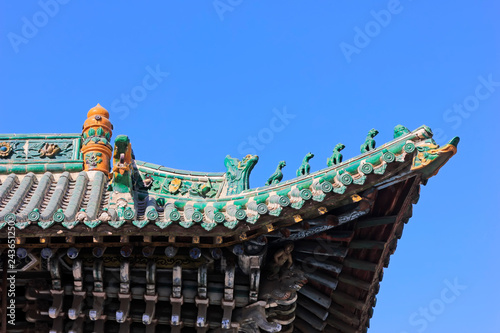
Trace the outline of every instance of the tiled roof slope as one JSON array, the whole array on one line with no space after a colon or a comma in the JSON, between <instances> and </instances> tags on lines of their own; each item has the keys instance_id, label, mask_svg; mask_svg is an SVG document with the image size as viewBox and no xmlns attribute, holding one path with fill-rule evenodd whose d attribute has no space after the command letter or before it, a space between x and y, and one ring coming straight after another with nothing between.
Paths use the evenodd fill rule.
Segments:
<instances>
[{"instance_id":1,"label":"tiled roof slope","mask_svg":"<svg viewBox=\"0 0 500 333\"><path fill-rule=\"evenodd\" d=\"M73 231L77 233L107 234L123 229L130 233L153 234L164 231L177 236L191 236L194 232L209 237L227 237L228 241L239 241L234 236L244 233L248 236L265 233L267 227L272 229L278 225L293 223L293 218L315 217L350 200L357 200L358 194L367 189L399 177L408 177L410 173L422 174L424 179L435 173L454 153L457 140L441 148L432 141L432 133L428 127L423 126L412 132L407 132L392 141L344 162L288 181L254 189L247 189L235 194L228 194L228 179L225 173L200 173L169 169L148 163L132 160L133 182L128 196L117 195L104 173L97 171L83 171L79 173L60 170L46 173L20 172L0 175L0 227L11 221L28 236L46 232L50 234L60 230ZM169 190L174 179L181 185L175 191ZM210 192L200 193L199 188L210 184ZM9 168L15 168L26 163L21 164L10 164ZM184 184L189 185L182 191Z\"/></svg>"}]
</instances>

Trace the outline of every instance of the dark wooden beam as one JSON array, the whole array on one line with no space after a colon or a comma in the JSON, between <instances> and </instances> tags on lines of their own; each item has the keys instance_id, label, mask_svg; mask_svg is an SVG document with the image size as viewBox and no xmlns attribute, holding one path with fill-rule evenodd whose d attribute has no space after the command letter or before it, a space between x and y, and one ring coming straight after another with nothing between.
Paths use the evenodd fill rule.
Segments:
<instances>
[{"instance_id":1,"label":"dark wooden beam","mask_svg":"<svg viewBox=\"0 0 500 333\"><path fill-rule=\"evenodd\" d=\"M354 235L354 231L349 231L337 230L333 229L319 235L309 238L310 239L322 239L327 241L338 242L347 242L351 241Z\"/></svg>"},{"instance_id":2,"label":"dark wooden beam","mask_svg":"<svg viewBox=\"0 0 500 333\"><path fill-rule=\"evenodd\" d=\"M341 274L338 279L341 282L361 289L367 291L370 289L372 283L358 279L346 274Z\"/></svg>"},{"instance_id":3,"label":"dark wooden beam","mask_svg":"<svg viewBox=\"0 0 500 333\"><path fill-rule=\"evenodd\" d=\"M329 313L328 309L326 309L313 301L310 299L306 297L299 297L298 301L296 302L299 304L303 307L310 310L311 312L319 318L324 321L328 317Z\"/></svg>"},{"instance_id":4,"label":"dark wooden beam","mask_svg":"<svg viewBox=\"0 0 500 333\"><path fill-rule=\"evenodd\" d=\"M392 216L377 217L371 218L364 220L358 222L356 227L359 228L357 229L382 225L391 224L396 222L397 216L392 215Z\"/></svg>"},{"instance_id":5,"label":"dark wooden beam","mask_svg":"<svg viewBox=\"0 0 500 333\"><path fill-rule=\"evenodd\" d=\"M343 305L347 305L355 308L359 310L362 310L365 304L366 303L362 300L357 299L350 295L343 292L337 291L336 291L332 293L332 299L336 302Z\"/></svg>"},{"instance_id":6,"label":"dark wooden beam","mask_svg":"<svg viewBox=\"0 0 500 333\"><path fill-rule=\"evenodd\" d=\"M341 244L336 242L329 242L321 239L317 241L303 241L295 246L294 252L296 252L318 256L329 256L333 257L344 258L347 254L347 249L341 246Z\"/></svg>"},{"instance_id":7,"label":"dark wooden beam","mask_svg":"<svg viewBox=\"0 0 500 333\"><path fill-rule=\"evenodd\" d=\"M343 332L339 330L330 325L327 325L324 330L323 332L326 333L341 333Z\"/></svg>"},{"instance_id":8,"label":"dark wooden beam","mask_svg":"<svg viewBox=\"0 0 500 333\"><path fill-rule=\"evenodd\" d=\"M364 261L353 259L348 258L344 260L343 265L346 267L367 271L375 272L377 267L377 264L375 263Z\"/></svg>"},{"instance_id":9,"label":"dark wooden beam","mask_svg":"<svg viewBox=\"0 0 500 333\"><path fill-rule=\"evenodd\" d=\"M329 309L328 311L336 318L341 320L347 324L350 325L357 327L360 323L359 318L356 317L355 314L351 313L346 313L345 309L340 306L336 304L332 304ZM330 320L334 319L330 315Z\"/></svg>"},{"instance_id":10,"label":"dark wooden beam","mask_svg":"<svg viewBox=\"0 0 500 333\"><path fill-rule=\"evenodd\" d=\"M326 322L315 316L307 309L299 305L296 310L295 312L296 316L297 316L305 321L309 324L315 329L321 332L324 328L326 326Z\"/></svg>"},{"instance_id":11,"label":"dark wooden beam","mask_svg":"<svg viewBox=\"0 0 500 333\"><path fill-rule=\"evenodd\" d=\"M331 262L327 260L317 260L322 258L317 259L310 255L299 254L295 254L294 257L295 260L301 263L308 268L320 268L330 272L339 274L342 269L342 265L337 263Z\"/></svg>"},{"instance_id":12,"label":"dark wooden beam","mask_svg":"<svg viewBox=\"0 0 500 333\"><path fill-rule=\"evenodd\" d=\"M379 250L383 249L385 245L385 242L380 241L362 240L354 240L349 244L349 248L352 249L362 249Z\"/></svg>"},{"instance_id":13,"label":"dark wooden beam","mask_svg":"<svg viewBox=\"0 0 500 333\"><path fill-rule=\"evenodd\" d=\"M299 292L302 295L308 298L325 308L329 308L330 307L332 302L331 298L327 295L324 294L313 287L308 285L306 285L300 289Z\"/></svg>"},{"instance_id":14,"label":"dark wooden beam","mask_svg":"<svg viewBox=\"0 0 500 333\"><path fill-rule=\"evenodd\" d=\"M300 318L296 318L294 322L294 326L302 332L305 333L323 333L311 327L311 325Z\"/></svg>"},{"instance_id":15,"label":"dark wooden beam","mask_svg":"<svg viewBox=\"0 0 500 333\"><path fill-rule=\"evenodd\" d=\"M338 280L329 275L324 274L318 271L315 271L310 273L306 273L308 280L311 280L316 282L330 289L335 290L337 286L338 282Z\"/></svg>"},{"instance_id":16,"label":"dark wooden beam","mask_svg":"<svg viewBox=\"0 0 500 333\"><path fill-rule=\"evenodd\" d=\"M327 321L329 323L328 324L344 333L358 333L358 329L354 327L347 325L344 323L338 320L336 320L333 318L329 317Z\"/></svg>"}]
</instances>

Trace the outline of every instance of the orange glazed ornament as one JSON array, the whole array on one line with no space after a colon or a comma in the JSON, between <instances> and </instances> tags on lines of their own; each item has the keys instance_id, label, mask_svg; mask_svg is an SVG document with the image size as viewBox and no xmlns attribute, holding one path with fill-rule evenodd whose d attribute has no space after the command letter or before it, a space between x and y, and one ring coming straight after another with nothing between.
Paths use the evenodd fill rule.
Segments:
<instances>
[{"instance_id":1,"label":"orange glazed ornament","mask_svg":"<svg viewBox=\"0 0 500 333\"><path fill-rule=\"evenodd\" d=\"M110 161L112 154L112 147L110 144L113 126L109 120L109 112L98 103L94 108L90 109L87 115L87 119L83 126L82 138L83 136L82 152L84 160L84 171L101 171L108 175L110 171Z\"/></svg>"}]
</instances>

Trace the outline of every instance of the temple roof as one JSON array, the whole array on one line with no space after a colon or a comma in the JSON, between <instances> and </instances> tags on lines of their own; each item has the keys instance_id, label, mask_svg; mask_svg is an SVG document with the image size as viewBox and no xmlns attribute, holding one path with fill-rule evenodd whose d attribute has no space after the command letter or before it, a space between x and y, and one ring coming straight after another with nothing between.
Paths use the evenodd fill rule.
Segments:
<instances>
[{"instance_id":1,"label":"temple roof","mask_svg":"<svg viewBox=\"0 0 500 333\"><path fill-rule=\"evenodd\" d=\"M17 227L16 244L22 249L18 269L22 274L44 269L39 263L46 259L54 268L63 258L73 265L74 287L67 286L70 296L83 280L84 269L93 270L94 280L107 272L109 281L94 282L94 291L82 293L92 295L102 315L93 330L106 322L110 332L122 332L124 322L119 320L115 302L131 299L138 304L147 303L145 311L151 319L152 300L145 295L151 287L160 301L166 303L156 311L157 327L179 327L172 317L181 310L173 304L181 297L190 307L196 302L201 290L209 291L212 314L223 317L210 321L211 328L219 327L230 306L223 302L229 289L237 308L249 310L264 299L272 280L263 277L261 289L247 282L249 275L270 274L267 267L273 259L264 259L266 251L274 253L288 244L294 243L293 257L294 267L300 267L308 281L296 295L291 291L280 300L293 308L288 313L268 299L265 307L269 321L283 325L283 332L365 332L368 328L383 272L412 213L412 205L418 202L420 185L426 183L457 151L458 137L441 147L434 141L429 127L423 125L412 132L402 125L395 126L393 140L377 147L374 138L379 132L372 128L360 150L361 154L344 162L341 152L344 144L337 144L326 168L311 172L309 163L312 153L307 154L294 179L282 182L283 160L263 187L249 188L249 177L259 158L250 154L240 160L227 155L224 160L225 172L197 172L178 170L136 160L129 137L122 135L117 136L113 147L110 142L113 128L104 109L98 105L89 112L82 134L32 134L0 135L0 249L7 247L7 225ZM52 328L57 332L66 320L62 303L47 310L26 305L26 321L48 324L53 317ZM125 262L132 275L140 276L147 266L146 285L143 278L134 279L137 286L126 296L119 296L113 278L114 270ZM207 258L211 258L211 281L223 281L224 288L209 284L196 292L193 286L200 283L200 272L206 272ZM214 265L224 255L231 261L238 260L240 271L234 271L230 280L227 269L217 270ZM55 304L61 291L59 269L51 269L52 285L51 293ZM243 272L253 254L252 247L259 247L261 261L251 274ZM128 322L150 325L131 307ZM195 327L196 317L188 311L182 314L187 327ZM36 300L39 291L26 284L26 294ZM185 286L174 287L175 274L182 274ZM85 313L73 325L90 325ZM168 259L177 258L178 250L180 259L173 265ZM224 316L218 312L221 304L225 304ZM83 304L81 299L72 296L75 304ZM162 285L155 287L155 274ZM143 249L141 253L132 250L134 246ZM68 250L55 258L54 253ZM115 301L101 302L106 297Z\"/></svg>"},{"instance_id":2,"label":"temple roof","mask_svg":"<svg viewBox=\"0 0 500 333\"><path fill-rule=\"evenodd\" d=\"M96 171L81 171L83 162L78 155L80 139L78 135L20 135L0 137L14 153L0 161L0 212L1 228L11 219L27 235L52 234L62 230L67 234L107 234L121 229L148 234L153 234L166 230L170 235L183 236L201 235L214 238L206 244L220 244L221 240L231 242L237 241L236 234L242 239L264 233L275 228L277 223L285 225L292 224L298 219L317 217L334 208L349 202L354 203L361 201L363 191L369 188L387 186L391 181L416 174L422 174L425 179L435 173L456 152L453 143L439 149L432 139L432 133L428 127L422 126L414 131L408 132L381 146L348 160L317 171L287 181L251 189L240 186L241 190L232 190L236 185L230 180L231 172L237 172L247 163L258 160L253 156L248 156L242 161L225 157L237 167L230 166L226 173L208 173L177 170L131 159L130 166L131 185L125 188L126 195L113 190L115 179L110 182L104 173ZM61 151L53 157L43 157L41 151L47 147L57 147Z\"/></svg>"}]
</instances>

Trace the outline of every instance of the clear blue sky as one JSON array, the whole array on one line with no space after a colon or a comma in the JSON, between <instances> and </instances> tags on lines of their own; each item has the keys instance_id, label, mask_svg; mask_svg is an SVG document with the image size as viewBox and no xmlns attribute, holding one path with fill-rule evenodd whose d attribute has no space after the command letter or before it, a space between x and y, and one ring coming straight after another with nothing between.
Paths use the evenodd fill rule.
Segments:
<instances>
[{"instance_id":1,"label":"clear blue sky","mask_svg":"<svg viewBox=\"0 0 500 333\"><path fill-rule=\"evenodd\" d=\"M498 2L476 0L451 2L423 0L379 1L272 1L228 0L186 2L160 1L62 1L2 1L0 5L0 133L79 132L89 109L99 102L110 111L116 134L128 134L137 159L182 169L224 172L224 155L241 156L256 151L261 158L251 177L251 186L262 186L280 160L286 160L285 179L292 178L304 155L311 150L316 156L311 160L312 170L323 168L336 143L345 143L345 159L359 154L359 147L369 129L379 129L378 144L391 140L394 126L401 123L412 130L425 123L435 131L438 143L443 144L457 134L461 139L459 152L421 192L421 198L385 274L371 326L371 333L456 332L500 332L499 288L499 219L498 143L500 99L500 7ZM449 283L465 287L450 294Z\"/></svg>"}]
</instances>

